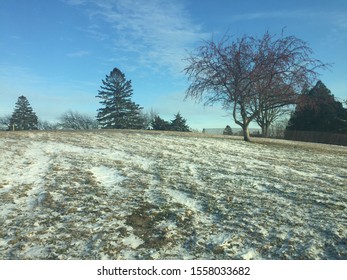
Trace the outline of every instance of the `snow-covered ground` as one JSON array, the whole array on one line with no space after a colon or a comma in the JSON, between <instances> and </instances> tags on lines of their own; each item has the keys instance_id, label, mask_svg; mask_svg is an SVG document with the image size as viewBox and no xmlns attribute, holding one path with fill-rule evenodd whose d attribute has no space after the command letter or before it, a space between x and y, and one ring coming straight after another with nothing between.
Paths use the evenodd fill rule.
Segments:
<instances>
[{"instance_id":1,"label":"snow-covered ground","mask_svg":"<svg viewBox=\"0 0 347 280\"><path fill-rule=\"evenodd\" d=\"M0 132L0 259L347 259L347 147L258 139L251 143L242 142L240 138L192 134L140 132L132 131L102 131L72 132Z\"/></svg>"}]
</instances>

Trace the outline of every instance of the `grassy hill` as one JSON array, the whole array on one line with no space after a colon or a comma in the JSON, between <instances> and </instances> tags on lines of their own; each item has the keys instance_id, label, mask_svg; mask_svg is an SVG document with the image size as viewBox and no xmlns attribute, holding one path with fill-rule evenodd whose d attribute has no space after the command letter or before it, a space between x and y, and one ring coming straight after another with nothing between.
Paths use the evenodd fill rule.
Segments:
<instances>
[{"instance_id":1,"label":"grassy hill","mask_svg":"<svg viewBox=\"0 0 347 280\"><path fill-rule=\"evenodd\" d=\"M227 137L188 133L101 130L78 132L0 132L0 259L347 259L347 147L275 140L255 139L253 143L243 142L240 137Z\"/></svg>"}]
</instances>

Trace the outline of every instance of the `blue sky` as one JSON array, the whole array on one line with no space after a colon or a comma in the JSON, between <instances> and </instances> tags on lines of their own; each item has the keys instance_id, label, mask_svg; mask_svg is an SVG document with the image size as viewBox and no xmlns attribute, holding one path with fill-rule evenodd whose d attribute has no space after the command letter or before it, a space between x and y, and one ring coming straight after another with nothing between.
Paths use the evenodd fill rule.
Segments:
<instances>
[{"instance_id":1,"label":"blue sky","mask_svg":"<svg viewBox=\"0 0 347 280\"><path fill-rule=\"evenodd\" d=\"M260 36L267 32L280 34L284 26L286 35L293 35L307 42L314 52L313 57L333 64L330 70L321 71L321 79L337 98L347 98L347 1L343 0L289 1L209 0L0 0L0 116L12 113L15 103L20 95L26 96L40 119L54 121L68 109L95 116L100 105L95 97L101 85L101 81L114 67L118 67L132 81L134 93L133 100L147 110L154 109L166 120L172 119L174 114L180 111L192 128L224 127L228 124L234 127L231 116L217 104L206 108L193 100L183 101L188 80L182 71L185 65L183 59L188 53L201 44L202 39L218 38L227 32L236 37L246 34Z\"/></svg>"}]
</instances>

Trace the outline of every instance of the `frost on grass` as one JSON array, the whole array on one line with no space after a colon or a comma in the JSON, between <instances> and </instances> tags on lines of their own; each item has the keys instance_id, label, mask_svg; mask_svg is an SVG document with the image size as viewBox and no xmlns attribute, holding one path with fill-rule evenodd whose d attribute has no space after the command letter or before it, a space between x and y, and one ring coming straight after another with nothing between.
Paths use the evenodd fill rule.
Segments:
<instances>
[{"instance_id":1,"label":"frost on grass","mask_svg":"<svg viewBox=\"0 0 347 280\"><path fill-rule=\"evenodd\" d=\"M90 132L20 132L0 134L0 259L347 259L347 149L343 147L272 140L258 140L253 143L245 143L236 138L228 137L209 137L192 134L136 132L130 131L94 131Z\"/></svg>"}]
</instances>

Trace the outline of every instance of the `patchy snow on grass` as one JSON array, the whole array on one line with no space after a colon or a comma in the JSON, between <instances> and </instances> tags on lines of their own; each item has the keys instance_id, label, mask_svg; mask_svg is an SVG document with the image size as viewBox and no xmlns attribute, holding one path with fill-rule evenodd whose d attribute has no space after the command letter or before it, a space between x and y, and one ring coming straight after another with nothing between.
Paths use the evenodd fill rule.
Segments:
<instances>
[{"instance_id":1,"label":"patchy snow on grass","mask_svg":"<svg viewBox=\"0 0 347 280\"><path fill-rule=\"evenodd\" d=\"M347 147L264 139L255 139L253 143L247 143L236 137L212 136L187 133L100 130L77 132L0 132L0 259L347 259Z\"/></svg>"},{"instance_id":2,"label":"patchy snow on grass","mask_svg":"<svg viewBox=\"0 0 347 280\"><path fill-rule=\"evenodd\" d=\"M133 234L130 235L122 240L123 244L130 247L130 248L135 249L139 247L140 245L144 243L144 241L142 240L137 236Z\"/></svg>"},{"instance_id":3,"label":"patchy snow on grass","mask_svg":"<svg viewBox=\"0 0 347 280\"><path fill-rule=\"evenodd\" d=\"M109 192L123 192L127 190L121 187L120 188L120 184L125 178L118 173L118 171L104 166L96 166L98 167L93 167L92 166L91 171L98 182L103 186L107 188Z\"/></svg>"},{"instance_id":4,"label":"patchy snow on grass","mask_svg":"<svg viewBox=\"0 0 347 280\"><path fill-rule=\"evenodd\" d=\"M190 197L186 194L181 191L176 190L172 189L167 189L166 192L170 197L173 202L183 205L190 210L197 212L197 211L201 211L204 209L203 208L196 199Z\"/></svg>"}]
</instances>

